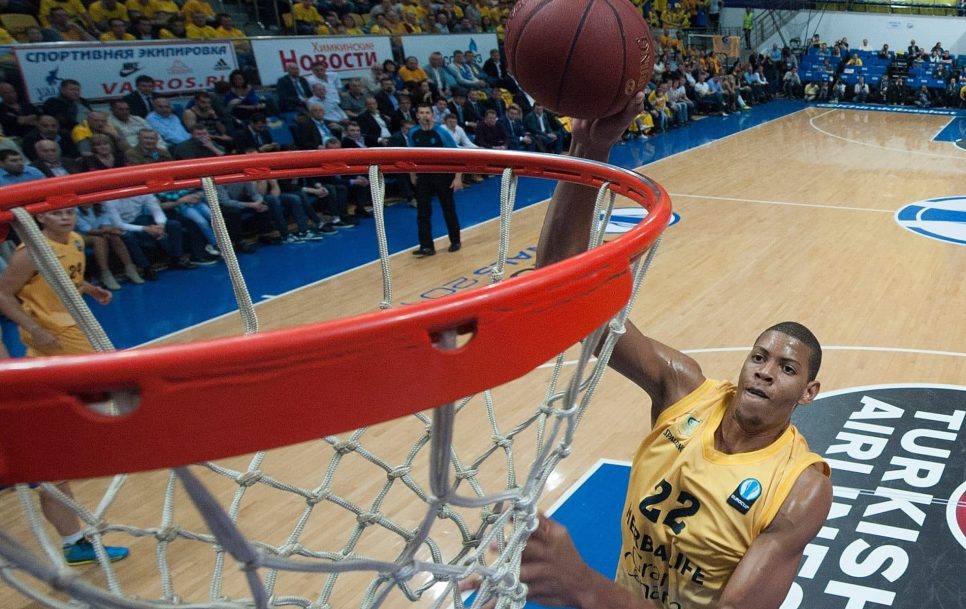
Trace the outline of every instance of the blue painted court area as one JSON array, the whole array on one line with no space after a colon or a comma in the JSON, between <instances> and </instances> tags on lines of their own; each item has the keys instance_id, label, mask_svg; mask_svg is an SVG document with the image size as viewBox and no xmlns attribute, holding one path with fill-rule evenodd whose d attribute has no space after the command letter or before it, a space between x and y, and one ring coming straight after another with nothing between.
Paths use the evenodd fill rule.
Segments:
<instances>
[{"instance_id":1,"label":"blue painted court area","mask_svg":"<svg viewBox=\"0 0 966 609\"><path fill-rule=\"evenodd\" d=\"M117 348L130 348L228 313L237 309L224 265L189 271L165 271L159 281L138 286L128 284L114 294L114 300L109 307L90 305ZM336 275L379 259L372 220L364 220L357 228L345 231L319 242L281 246L261 246L256 254L240 255L240 264L255 303ZM633 168L706 144L792 113L807 106L802 102L778 100L746 112L723 117L714 116L646 140L633 140L615 145L609 161L620 167ZM499 212L499 178L492 178L456 194L458 210L464 230L497 217ZM402 204L386 209L386 225L390 253L404 252L417 247L416 210ZM521 209L549 198L555 184L550 181L529 178L520 180L515 209ZM3 319L3 339L14 356L24 353L13 324ZM438 206L433 216L435 237L447 234Z\"/></svg>"},{"instance_id":2,"label":"blue painted court area","mask_svg":"<svg viewBox=\"0 0 966 609\"><path fill-rule=\"evenodd\" d=\"M955 142L961 140L966 139L966 116L960 116L952 119L933 139L934 141L949 142Z\"/></svg>"}]
</instances>

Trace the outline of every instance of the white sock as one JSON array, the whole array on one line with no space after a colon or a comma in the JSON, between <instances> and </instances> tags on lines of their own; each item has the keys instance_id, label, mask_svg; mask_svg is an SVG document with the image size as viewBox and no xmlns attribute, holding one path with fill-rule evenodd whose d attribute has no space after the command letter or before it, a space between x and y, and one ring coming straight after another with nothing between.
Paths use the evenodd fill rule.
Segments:
<instances>
[{"instance_id":1,"label":"white sock","mask_svg":"<svg viewBox=\"0 0 966 609\"><path fill-rule=\"evenodd\" d=\"M83 537L83 532L79 531L70 535L62 536L62 545L67 546L72 545L78 541Z\"/></svg>"}]
</instances>

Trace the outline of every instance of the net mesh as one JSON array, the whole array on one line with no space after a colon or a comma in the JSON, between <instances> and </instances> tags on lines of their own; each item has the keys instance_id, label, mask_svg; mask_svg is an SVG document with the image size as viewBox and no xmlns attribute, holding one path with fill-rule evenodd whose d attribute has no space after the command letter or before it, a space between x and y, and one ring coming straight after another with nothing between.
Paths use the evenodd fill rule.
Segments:
<instances>
[{"instance_id":1,"label":"net mesh","mask_svg":"<svg viewBox=\"0 0 966 609\"><path fill-rule=\"evenodd\" d=\"M37 508L35 495L27 485L16 485L23 516L20 535L0 530L0 579L27 597L48 607L300 607L309 608L394 606L404 601L435 607L465 606L458 583L474 575L482 580L472 607L494 598L498 608L521 607L527 591L519 579L520 558L527 537L536 524L537 501L557 463L571 452L574 433L595 391L658 244L633 265L634 287L630 302L607 324L536 372L545 387L537 396L509 384L395 421L291 447L168 471L118 476L88 483L82 501L67 496L51 483L40 488L77 515L97 554L97 568L70 569ZM65 303L99 351L112 349L27 212L18 209L15 225L43 276L65 296ZM246 332L257 332L257 317L232 251L218 205L211 205L213 226L227 264ZM382 308L392 307L393 295L384 221L385 182L377 166L370 173L383 282ZM499 245L491 281L503 281L517 177L507 168L502 177ZM601 218L588 237L591 248L600 244L616 197L605 182L598 192L596 215ZM123 584L120 572L146 569L130 563L153 554L152 577L138 576ZM112 565L104 545L130 544L133 559ZM497 404L538 404L524 416L508 418ZM441 333L435 346L455 350L463 338L454 330ZM115 395L102 406L106 413L125 413L124 396ZM211 178L201 180L210 201L218 200Z\"/></svg>"}]
</instances>

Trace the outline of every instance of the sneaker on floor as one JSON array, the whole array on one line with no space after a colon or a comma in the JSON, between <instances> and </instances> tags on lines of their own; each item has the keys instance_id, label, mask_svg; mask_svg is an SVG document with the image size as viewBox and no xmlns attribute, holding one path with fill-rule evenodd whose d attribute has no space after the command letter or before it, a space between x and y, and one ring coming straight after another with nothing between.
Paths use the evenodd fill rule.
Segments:
<instances>
[{"instance_id":1,"label":"sneaker on floor","mask_svg":"<svg viewBox=\"0 0 966 609\"><path fill-rule=\"evenodd\" d=\"M95 550L93 545L87 539L83 538L74 543L63 546L63 551L66 562L70 565L80 565L94 563L97 561ZM129 554L128 548L112 546L105 546L104 548L110 561L113 562L126 558Z\"/></svg>"},{"instance_id":2,"label":"sneaker on floor","mask_svg":"<svg viewBox=\"0 0 966 609\"><path fill-rule=\"evenodd\" d=\"M352 221L347 220L345 221L341 220L337 220L330 223L332 227L342 230L343 229L352 229L356 227L356 223Z\"/></svg>"},{"instance_id":3,"label":"sneaker on floor","mask_svg":"<svg viewBox=\"0 0 966 609\"><path fill-rule=\"evenodd\" d=\"M213 257L207 255L202 258L192 258L191 263L198 266L211 266L217 264L217 259Z\"/></svg>"},{"instance_id":4,"label":"sneaker on floor","mask_svg":"<svg viewBox=\"0 0 966 609\"><path fill-rule=\"evenodd\" d=\"M196 269L197 265L188 258L172 260L169 265L169 269L188 270Z\"/></svg>"},{"instance_id":5,"label":"sneaker on floor","mask_svg":"<svg viewBox=\"0 0 966 609\"><path fill-rule=\"evenodd\" d=\"M220 257L221 255L220 251L214 246L208 243L204 248L206 253L210 256L216 257Z\"/></svg>"},{"instance_id":6,"label":"sneaker on floor","mask_svg":"<svg viewBox=\"0 0 966 609\"><path fill-rule=\"evenodd\" d=\"M332 235L337 234L338 231L332 223L324 223L314 231L321 235Z\"/></svg>"},{"instance_id":7,"label":"sneaker on floor","mask_svg":"<svg viewBox=\"0 0 966 609\"><path fill-rule=\"evenodd\" d=\"M432 256L436 253L434 249L426 248L420 248L413 251L412 254L417 257L425 257Z\"/></svg>"},{"instance_id":8,"label":"sneaker on floor","mask_svg":"<svg viewBox=\"0 0 966 609\"><path fill-rule=\"evenodd\" d=\"M290 233L281 241L285 244L296 244L303 243L304 239L299 236Z\"/></svg>"}]
</instances>

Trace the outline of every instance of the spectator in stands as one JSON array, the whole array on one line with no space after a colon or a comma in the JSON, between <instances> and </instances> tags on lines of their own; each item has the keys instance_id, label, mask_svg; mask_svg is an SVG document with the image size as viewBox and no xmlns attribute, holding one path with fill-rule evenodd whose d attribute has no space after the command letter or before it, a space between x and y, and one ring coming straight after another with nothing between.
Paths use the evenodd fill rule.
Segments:
<instances>
[{"instance_id":1,"label":"spectator in stands","mask_svg":"<svg viewBox=\"0 0 966 609\"><path fill-rule=\"evenodd\" d=\"M230 73L228 81L230 85L230 90L224 98L224 102L233 117L246 122L253 113L266 111L266 104L257 94L254 87L249 83L244 73L240 70L235 70Z\"/></svg>"},{"instance_id":2,"label":"spectator in stands","mask_svg":"<svg viewBox=\"0 0 966 609\"><path fill-rule=\"evenodd\" d=\"M927 108L932 107L933 103L932 96L926 84L922 84L916 94L913 101L916 106L920 108Z\"/></svg>"},{"instance_id":3,"label":"spectator in stands","mask_svg":"<svg viewBox=\"0 0 966 609\"><path fill-rule=\"evenodd\" d=\"M306 102L312 95L308 81L300 75L300 68L296 62L286 62L284 66L286 75L279 78L276 83L276 92L279 99L280 111L301 111L306 109Z\"/></svg>"},{"instance_id":4,"label":"spectator in stands","mask_svg":"<svg viewBox=\"0 0 966 609\"><path fill-rule=\"evenodd\" d=\"M73 20L66 10L61 7L51 9L49 22L45 31L53 41L77 42L80 41L94 41L96 39L88 33L84 27ZM83 17L87 17L86 12ZM46 34L45 39L49 37Z\"/></svg>"},{"instance_id":5,"label":"spectator in stands","mask_svg":"<svg viewBox=\"0 0 966 609\"><path fill-rule=\"evenodd\" d=\"M217 25L214 29L217 38L234 38L236 39L241 38L243 39L247 37L244 32L234 26L233 19L231 15L227 13L220 13L216 15L216 21Z\"/></svg>"},{"instance_id":6,"label":"spectator in stands","mask_svg":"<svg viewBox=\"0 0 966 609\"><path fill-rule=\"evenodd\" d=\"M353 121L350 121L345 130L345 135L341 141L341 147L345 149L356 149L367 148L369 147L363 135L359 124Z\"/></svg>"},{"instance_id":7,"label":"spectator in stands","mask_svg":"<svg viewBox=\"0 0 966 609\"><path fill-rule=\"evenodd\" d=\"M910 57L914 57L919 55L921 51L920 47L917 45L915 40L913 38L907 48L907 53Z\"/></svg>"},{"instance_id":8,"label":"spectator in stands","mask_svg":"<svg viewBox=\"0 0 966 609\"><path fill-rule=\"evenodd\" d=\"M902 77L897 75L893 79L889 86L887 99L889 104L904 104L906 97L906 92L904 83ZM885 75L883 79L887 78Z\"/></svg>"},{"instance_id":9,"label":"spectator in stands","mask_svg":"<svg viewBox=\"0 0 966 609\"><path fill-rule=\"evenodd\" d=\"M207 128L204 124L196 123L190 133L189 138L175 145L171 149L171 153L175 160L181 160L223 156L228 152L212 140Z\"/></svg>"},{"instance_id":10,"label":"spectator in stands","mask_svg":"<svg viewBox=\"0 0 966 609\"><path fill-rule=\"evenodd\" d=\"M189 39L210 39L217 38L218 35L214 28L209 25L205 14L199 11L189 13L189 20L186 26L186 37Z\"/></svg>"},{"instance_id":11,"label":"spectator in stands","mask_svg":"<svg viewBox=\"0 0 966 609\"><path fill-rule=\"evenodd\" d=\"M503 97L503 92L500 88L495 88L490 91L489 97L484 101L482 103L483 108L494 110L497 114L498 118L502 119L506 116L507 108L507 104Z\"/></svg>"},{"instance_id":12,"label":"spectator in stands","mask_svg":"<svg viewBox=\"0 0 966 609\"><path fill-rule=\"evenodd\" d=\"M372 96L367 96L365 102L365 111L359 114L356 120L364 137L368 147L381 146L387 146L391 136L390 119L380 111L376 98Z\"/></svg>"},{"instance_id":13,"label":"spectator in stands","mask_svg":"<svg viewBox=\"0 0 966 609\"><path fill-rule=\"evenodd\" d=\"M183 16L188 17L194 13L199 12L203 14L205 19L213 22L215 18L215 12L213 8L207 0L185 0L182 5L181 10Z\"/></svg>"},{"instance_id":14,"label":"spectator in stands","mask_svg":"<svg viewBox=\"0 0 966 609\"><path fill-rule=\"evenodd\" d=\"M694 87L696 106L700 109L710 112L719 113L723 116L727 116L725 100L723 92L719 93L713 92L710 85L707 81L707 74L703 72L699 72ZM663 130L666 128L666 121L652 112L655 125ZM651 94L657 97L657 91ZM655 101L651 101L651 105L655 105Z\"/></svg>"},{"instance_id":15,"label":"spectator in stands","mask_svg":"<svg viewBox=\"0 0 966 609\"><path fill-rule=\"evenodd\" d=\"M463 129L459 126L455 115L449 114L446 118L443 126L453 139L457 148L480 148L471 141ZM472 179L469 181L481 181L477 179Z\"/></svg>"},{"instance_id":16,"label":"spectator in stands","mask_svg":"<svg viewBox=\"0 0 966 609\"><path fill-rule=\"evenodd\" d=\"M551 113L546 111L544 107L539 101L535 101L531 112L527 114L523 121L526 131L531 134L538 150L545 153L561 154L563 147L563 130L557 118ZM458 147L465 147L458 140L457 142Z\"/></svg>"},{"instance_id":17,"label":"spectator in stands","mask_svg":"<svg viewBox=\"0 0 966 609\"><path fill-rule=\"evenodd\" d=\"M47 177L56 177L69 175L81 172L81 168L75 160L71 159L63 159L61 156L61 151L58 144L49 140L38 140L34 146L37 159L33 165L42 172Z\"/></svg>"},{"instance_id":18,"label":"spectator in stands","mask_svg":"<svg viewBox=\"0 0 966 609\"><path fill-rule=\"evenodd\" d=\"M176 15L167 22L167 25L160 30L159 35L160 39L185 39L189 38L186 25L186 20L180 15Z\"/></svg>"},{"instance_id":19,"label":"spectator in stands","mask_svg":"<svg viewBox=\"0 0 966 609\"><path fill-rule=\"evenodd\" d=\"M261 113L257 113L252 115L250 123L236 133L235 139L236 149L241 150L250 149L254 149L260 152L272 152L282 150L282 146L273 139L271 132L268 127L267 117Z\"/></svg>"},{"instance_id":20,"label":"spectator in stands","mask_svg":"<svg viewBox=\"0 0 966 609\"><path fill-rule=\"evenodd\" d=\"M681 78L672 78L669 83L668 96L669 106L675 114L677 122L683 125L689 123L693 114L696 104L688 97L686 88L684 84L685 79Z\"/></svg>"},{"instance_id":21,"label":"spectator in stands","mask_svg":"<svg viewBox=\"0 0 966 609\"><path fill-rule=\"evenodd\" d=\"M283 243L291 244L322 240L325 234L334 234L338 231L333 227L325 224L308 201L306 196L301 192L301 186L305 184L304 180L296 178L279 180L273 179L254 181L254 187L256 192L263 197L270 210L275 208L273 203L278 205L280 210L288 209L295 220L298 232L294 235L289 232L287 223L284 217L275 220L279 226L284 226L286 232L280 234ZM256 151L243 151L247 154Z\"/></svg>"},{"instance_id":22,"label":"spectator in stands","mask_svg":"<svg viewBox=\"0 0 966 609\"><path fill-rule=\"evenodd\" d=\"M0 152L0 186L4 186L37 180L44 179L44 175L40 170L33 166L27 165L22 155L17 151L3 148Z\"/></svg>"},{"instance_id":23,"label":"spectator in stands","mask_svg":"<svg viewBox=\"0 0 966 609\"><path fill-rule=\"evenodd\" d=\"M399 130L403 121L408 120L414 125L416 124L416 113L413 107L411 98L407 95L400 95L399 99L400 105L398 111L391 116L390 130L394 132Z\"/></svg>"},{"instance_id":24,"label":"spectator in stands","mask_svg":"<svg viewBox=\"0 0 966 609\"><path fill-rule=\"evenodd\" d=\"M783 92L786 97L790 99L794 99L802 97L803 92L802 88L802 84L797 67L794 67L786 72L783 79Z\"/></svg>"},{"instance_id":25,"label":"spectator in stands","mask_svg":"<svg viewBox=\"0 0 966 609\"><path fill-rule=\"evenodd\" d=\"M869 43L868 39L863 39L862 44L859 50L866 52L871 52L874 50Z\"/></svg>"},{"instance_id":26,"label":"spectator in stands","mask_svg":"<svg viewBox=\"0 0 966 609\"><path fill-rule=\"evenodd\" d=\"M343 126L348 123L349 119L348 115L342 109L339 102L340 98L337 92L329 93L330 88L321 83L317 83L312 86L313 96L308 101L309 108L314 105L322 106L324 110L326 122L338 124Z\"/></svg>"},{"instance_id":27,"label":"spectator in stands","mask_svg":"<svg viewBox=\"0 0 966 609\"><path fill-rule=\"evenodd\" d=\"M40 140L50 140L56 142L60 147L63 155L70 157L75 157L79 154L67 130L63 129L54 117L46 114L38 117L36 128L27 133L22 140L22 146L28 157L32 160L36 160L35 143Z\"/></svg>"},{"instance_id":28,"label":"spectator in stands","mask_svg":"<svg viewBox=\"0 0 966 609\"><path fill-rule=\"evenodd\" d=\"M8 82L0 82L0 125L4 134L13 137L22 138L37 124L38 114L33 106L20 102L16 88Z\"/></svg>"},{"instance_id":29,"label":"spectator in stands","mask_svg":"<svg viewBox=\"0 0 966 609\"><path fill-rule=\"evenodd\" d=\"M862 60L859 56L857 52L852 53L851 57L845 65L852 66L862 66L863 64Z\"/></svg>"},{"instance_id":30,"label":"spectator in stands","mask_svg":"<svg viewBox=\"0 0 966 609\"><path fill-rule=\"evenodd\" d=\"M158 133L168 146L174 146L189 139L191 136L185 128L178 116L173 113L172 103L170 99L166 98L158 98L153 101L154 110L147 115L146 119L150 126Z\"/></svg>"},{"instance_id":31,"label":"spectator in stands","mask_svg":"<svg viewBox=\"0 0 966 609\"><path fill-rule=\"evenodd\" d=\"M155 40L159 39L159 32L157 28L149 17L143 15L135 18L131 30L131 32L136 40Z\"/></svg>"},{"instance_id":32,"label":"spectator in stands","mask_svg":"<svg viewBox=\"0 0 966 609\"><path fill-rule=\"evenodd\" d=\"M95 111L88 114L87 119L75 126L71 133L71 139L75 143L77 150L83 157L91 154L90 137L96 133L103 134L110 138L114 151L120 153L128 147L127 141L118 134L109 124L105 113Z\"/></svg>"},{"instance_id":33,"label":"spectator in stands","mask_svg":"<svg viewBox=\"0 0 966 609\"><path fill-rule=\"evenodd\" d=\"M88 112L92 110L91 106L81 95L81 84L76 80L67 78L61 81L58 95L47 99L43 105L43 113L54 117L63 128L71 129L79 122L85 119Z\"/></svg>"},{"instance_id":34,"label":"spectator in stands","mask_svg":"<svg viewBox=\"0 0 966 609\"><path fill-rule=\"evenodd\" d=\"M82 171L86 172L121 167L126 166L125 157L121 154L115 152L112 140L107 135L96 133L90 136L91 154L80 159L79 164Z\"/></svg>"},{"instance_id":35,"label":"spectator in stands","mask_svg":"<svg viewBox=\"0 0 966 609\"><path fill-rule=\"evenodd\" d=\"M77 222L75 230L83 236L85 245L92 248L96 265L100 272L101 285L113 291L121 289L110 267L109 255L112 250L124 266L126 276L132 283L143 284L144 280L141 276L127 246L126 241L134 241L134 236L111 224L103 204L97 204L77 208ZM151 264L145 259L141 261L146 267Z\"/></svg>"},{"instance_id":36,"label":"spectator in stands","mask_svg":"<svg viewBox=\"0 0 966 609\"><path fill-rule=\"evenodd\" d=\"M381 90L374 95L379 107L380 112L386 116L390 116L399 110L399 98L396 93L395 83L392 78L385 76L380 81Z\"/></svg>"},{"instance_id":37,"label":"spectator in stands","mask_svg":"<svg viewBox=\"0 0 966 609\"><path fill-rule=\"evenodd\" d=\"M419 68L418 59L414 56L410 56L406 58L405 65L398 69L398 74L403 80L405 88L413 90L418 82L429 79L429 77L423 68Z\"/></svg>"},{"instance_id":38,"label":"spectator in stands","mask_svg":"<svg viewBox=\"0 0 966 609\"><path fill-rule=\"evenodd\" d=\"M296 35L307 35L316 34L319 27L324 21L321 15L318 11L313 0L298 0L298 2L292 5L292 17Z\"/></svg>"},{"instance_id":39,"label":"spectator in stands","mask_svg":"<svg viewBox=\"0 0 966 609\"><path fill-rule=\"evenodd\" d=\"M161 249L169 259L168 268L172 269L187 270L196 269L197 265L191 262L188 255L184 254L182 241L184 233L183 225L177 220L166 216L155 195L140 195L106 201L104 207L111 225L132 234L135 238L125 242L135 262L140 260L143 265L138 271L143 278L152 281L157 279L157 274L149 264L143 249L153 250Z\"/></svg>"},{"instance_id":40,"label":"spectator in stands","mask_svg":"<svg viewBox=\"0 0 966 609\"><path fill-rule=\"evenodd\" d=\"M508 147L508 136L504 124L498 120L496 111L488 108L485 112L483 121L477 124L475 138L476 144L480 147L489 149L506 150Z\"/></svg>"},{"instance_id":41,"label":"spectator in stands","mask_svg":"<svg viewBox=\"0 0 966 609\"><path fill-rule=\"evenodd\" d=\"M456 76L458 88L488 88L487 83L478 76L473 70L470 64L466 63L464 52L458 51L454 51L451 69Z\"/></svg>"},{"instance_id":42,"label":"spectator in stands","mask_svg":"<svg viewBox=\"0 0 966 609\"><path fill-rule=\"evenodd\" d=\"M306 150L324 149L324 140L336 137L337 132L341 138L341 129L335 130L336 124L329 125L325 119L325 108L320 104L310 104L308 115L301 115L296 118L295 141L297 149Z\"/></svg>"},{"instance_id":43,"label":"spectator in stands","mask_svg":"<svg viewBox=\"0 0 966 609\"><path fill-rule=\"evenodd\" d=\"M127 7L116 0L95 0L88 8L88 13L92 22L97 29L103 32L109 29L110 20L119 19L123 22L125 28L130 20Z\"/></svg>"},{"instance_id":44,"label":"spectator in stands","mask_svg":"<svg viewBox=\"0 0 966 609\"><path fill-rule=\"evenodd\" d=\"M202 125L206 128L212 141L228 151L236 150L234 137L228 132L226 123L231 121L231 116L223 116L215 109L211 94L200 90L194 96L192 106L184 110L182 117L182 123L189 132L197 125Z\"/></svg>"},{"instance_id":45,"label":"spectator in stands","mask_svg":"<svg viewBox=\"0 0 966 609\"><path fill-rule=\"evenodd\" d=\"M383 71L386 77L388 77L392 79L396 92L402 92L405 88L405 82L399 73L397 64L392 60L387 60L383 62Z\"/></svg>"},{"instance_id":46,"label":"spectator in stands","mask_svg":"<svg viewBox=\"0 0 966 609\"><path fill-rule=\"evenodd\" d=\"M462 89L455 89L453 99L449 104L450 113L457 117L457 123L463 130L469 133L473 133L480 118L474 105L469 102L466 95L466 91Z\"/></svg>"},{"instance_id":47,"label":"spectator in stands","mask_svg":"<svg viewBox=\"0 0 966 609\"><path fill-rule=\"evenodd\" d=\"M804 90L804 99L807 101L815 101L818 97L820 89L819 85L816 81L811 81L806 84Z\"/></svg>"},{"instance_id":48,"label":"spectator in stands","mask_svg":"<svg viewBox=\"0 0 966 609\"><path fill-rule=\"evenodd\" d=\"M450 112L446 98L438 97L432 107L434 125L442 126L445 118Z\"/></svg>"},{"instance_id":49,"label":"spectator in stands","mask_svg":"<svg viewBox=\"0 0 966 609\"><path fill-rule=\"evenodd\" d=\"M365 110L365 100L366 96L363 90L362 83L358 78L353 78L348 83L348 90L346 94L341 97L340 106L349 118L351 120L356 119L359 114Z\"/></svg>"},{"instance_id":50,"label":"spectator in stands","mask_svg":"<svg viewBox=\"0 0 966 609\"><path fill-rule=\"evenodd\" d=\"M211 223L211 210L201 189L180 189L158 193L156 196L162 208L168 216L176 218L183 226L191 254L189 258L195 265L208 266L216 263L221 254L217 247L217 243ZM241 230L241 219L237 212L224 213L225 223L233 242L240 238Z\"/></svg>"},{"instance_id":51,"label":"spectator in stands","mask_svg":"<svg viewBox=\"0 0 966 609\"><path fill-rule=\"evenodd\" d=\"M892 56L892 53L889 48L889 44L884 44L881 50L879 51L878 56L881 59L887 60L891 60Z\"/></svg>"},{"instance_id":52,"label":"spectator in stands","mask_svg":"<svg viewBox=\"0 0 966 609\"><path fill-rule=\"evenodd\" d=\"M254 217L257 224L258 242L273 245L284 243L289 234L280 200L276 199L267 200L258 190L254 182L238 182L217 187L219 203L225 217L236 250L245 253L255 252L255 247L241 241L241 220L247 217ZM278 236L273 235L277 230ZM229 218L237 218L230 221Z\"/></svg>"},{"instance_id":53,"label":"spectator in stands","mask_svg":"<svg viewBox=\"0 0 966 609\"><path fill-rule=\"evenodd\" d=\"M506 71L506 66L501 57L498 49L492 49L487 60L483 64L483 72L489 77L485 79L491 88L502 87L508 89L511 93L515 93L519 90L514 81Z\"/></svg>"},{"instance_id":54,"label":"spectator in stands","mask_svg":"<svg viewBox=\"0 0 966 609\"><path fill-rule=\"evenodd\" d=\"M139 131L138 138L138 142L136 146L128 149L125 153L125 160L127 165L137 165L174 160L171 154L166 148L159 147L161 139L157 132L150 128L146 128Z\"/></svg>"},{"instance_id":55,"label":"spectator in stands","mask_svg":"<svg viewBox=\"0 0 966 609\"><path fill-rule=\"evenodd\" d=\"M830 96L830 103L838 103L844 101L847 89L845 83L840 79L835 81L831 89Z\"/></svg>"},{"instance_id":56,"label":"spectator in stands","mask_svg":"<svg viewBox=\"0 0 966 609\"><path fill-rule=\"evenodd\" d=\"M112 101L110 105L111 113L107 120L109 125L114 129L118 136L124 140L127 144L124 148L136 146L138 142L138 134L141 129L151 128L144 118L131 114L129 103L124 99L117 99Z\"/></svg>"},{"instance_id":57,"label":"spectator in stands","mask_svg":"<svg viewBox=\"0 0 966 609\"><path fill-rule=\"evenodd\" d=\"M362 89L365 95L373 95L377 93L381 90L381 81L384 76L383 67L378 62L371 64L369 72L366 76L360 78L360 82L362 83Z\"/></svg>"},{"instance_id":58,"label":"spectator in stands","mask_svg":"<svg viewBox=\"0 0 966 609\"><path fill-rule=\"evenodd\" d=\"M106 31L100 35L99 39L104 42L119 41L131 41L136 39L135 36L127 32L127 24L124 20L117 18L113 18L109 20L109 26L108 31Z\"/></svg>"},{"instance_id":59,"label":"spectator in stands","mask_svg":"<svg viewBox=\"0 0 966 609\"><path fill-rule=\"evenodd\" d=\"M310 65L310 74L306 78L311 90L316 84L323 84L327 87L327 91L337 92L341 93L343 86L341 80L338 75L328 70L326 65L319 60Z\"/></svg>"},{"instance_id":60,"label":"spectator in stands","mask_svg":"<svg viewBox=\"0 0 966 609\"><path fill-rule=\"evenodd\" d=\"M859 75L856 83L853 87L853 101L856 103L865 103L867 100L870 92L869 85L865 82L865 78L863 75Z\"/></svg>"},{"instance_id":61,"label":"spectator in stands","mask_svg":"<svg viewBox=\"0 0 966 609\"><path fill-rule=\"evenodd\" d=\"M154 110L154 92L156 85L155 79L145 74L137 76L135 83L135 90L125 95L122 99L128 103L129 107L130 113L141 118L146 118L148 114Z\"/></svg>"}]
</instances>

